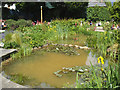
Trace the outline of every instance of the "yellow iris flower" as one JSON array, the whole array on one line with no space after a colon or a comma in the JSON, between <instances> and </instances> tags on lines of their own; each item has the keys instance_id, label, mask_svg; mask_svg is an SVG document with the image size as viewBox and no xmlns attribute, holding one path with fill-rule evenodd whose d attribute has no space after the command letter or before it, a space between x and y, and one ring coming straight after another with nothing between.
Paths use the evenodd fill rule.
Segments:
<instances>
[{"instance_id":1,"label":"yellow iris flower","mask_svg":"<svg viewBox=\"0 0 120 90\"><path fill-rule=\"evenodd\" d=\"M105 69L101 68L101 72L102 71Z\"/></svg>"},{"instance_id":2,"label":"yellow iris flower","mask_svg":"<svg viewBox=\"0 0 120 90\"><path fill-rule=\"evenodd\" d=\"M102 62L100 63L103 64L104 64L103 57L101 55L98 59L98 63Z\"/></svg>"},{"instance_id":3,"label":"yellow iris flower","mask_svg":"<svg viewBox=\"0 0 120 90\"><path fill-rule=\"evenodd\" d=\"M104 61L101 61L102 64L104 64Z\"/></svg>"}]
</instances>

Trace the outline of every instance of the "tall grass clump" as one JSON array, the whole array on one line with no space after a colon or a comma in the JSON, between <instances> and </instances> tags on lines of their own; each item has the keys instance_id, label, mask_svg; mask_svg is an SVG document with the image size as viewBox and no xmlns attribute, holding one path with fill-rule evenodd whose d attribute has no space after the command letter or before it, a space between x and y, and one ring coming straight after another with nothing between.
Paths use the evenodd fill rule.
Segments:
<instances>
[{"instance_id":1,"label":"tall grass clump","mask_svg":"<svg viewBox=\"0 0 120 90\"><path fill-rule=\"evenodd\" d=\"M18 48L22 45L22 41L21 38L20 33L16 32L14 33L9 33L6 35L4 40L3 41L5 45L4 44L4 48Z\"/></svg>"},{"instance_id":2,"label":"tall grass clump","mask_svg":"<svg viewBox=\"0 0 120 90\"><path fill-rule=\"evenodd\" d=\"M74 87L79 88L119 88L120 86L120 82L118 70L119 70L119 63L118 63L111 65L107 66L109 67L103 68L102 66L99 68L94 67L91 62L91 66L90 71L92 75L90 75L89 81L82 83L78 83L79 78L78 80L79 77L80 79L79 74L80 73L77 73L76 82L76 86Z\"/></svg>"}]
</instances>

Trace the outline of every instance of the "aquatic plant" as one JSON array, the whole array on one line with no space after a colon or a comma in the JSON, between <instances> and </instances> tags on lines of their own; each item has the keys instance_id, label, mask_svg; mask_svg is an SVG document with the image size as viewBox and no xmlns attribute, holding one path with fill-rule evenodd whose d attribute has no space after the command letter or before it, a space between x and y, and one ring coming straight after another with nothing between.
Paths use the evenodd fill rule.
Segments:
<instances>
[{"instance_id":1,"label":"aquatic plant","mask_svg":"<svg viewBox=\"0 0 120 90\"><path fill-rule=\"evenodd\" d=\"M118 88L120 87L119 74L118 72L119 68L119 63L113 63L113 65L108 65L110 66L103 68L102 66L102 68L98 66L98 67L92 65L92 62L91 64L91 68L89 69L90 71L90 73L88 73L88 77L89 76L87 80L87 82L85 78L81 77L79 77L79 73L77 73L76 80L76 86L74 87L79 88ZM78 81L79 79L77 78L84 78L82 79L86 82L82 83L78 83Z\"/></svg>"},{"instance_id":2,"label":"aquatic plant","mask_svg":"<svg viewBox=\"0 0 120 90\"><path fill-rule=\"evenodd\" d=\"M61 53L71 56L74 55L80 55L76 50L76 49L72 47L68 47L57 45L56 46L50 45L47 49L47 51L54 52L58 53L56 52Z\"/></svg>"},{"instance_id":3,"label":"aquatic plant","mask_svg":"<svg viewBox=\"0 0 120 90\"><path fill-rule=\"evenodd\" d=\"M10 80L16 83L23 85L25 85L25 83L31 80L32 80L32 78L25 76L21 74L18 74L14 73L16 74L12 73L10 75Z\"/></svg>"}]
</instances>

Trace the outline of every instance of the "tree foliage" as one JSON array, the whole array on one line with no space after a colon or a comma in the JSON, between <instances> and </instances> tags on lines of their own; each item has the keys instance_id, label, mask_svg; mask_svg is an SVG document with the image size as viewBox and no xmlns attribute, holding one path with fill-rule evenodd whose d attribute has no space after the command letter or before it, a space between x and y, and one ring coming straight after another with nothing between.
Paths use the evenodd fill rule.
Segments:
<instances>
[{"instance_id":1,"label":"tree foliage","mask_svg":"<svg viewBox=\"0 0 120 90\"><path fill-rule=\"evenodd\" d=\"M16 6L17 10L16 10L19 14L19 16L24 16L25 19L40 20L40 6L43 6L43 19L45 20L49 20L59 18L61 19L66 18L86 18L86 10L88 3L89 2L49 2L49 5L52 5L50 6L55 8L51 8L47 7L48 5L48 3L44 2L16 2ZM10 4L9 2L8 4Z\"/></svg>"},{"instance_id":2,"label":"tree foliage","mask_svg":"<svg viewBox=\"0 0 120 90\"><path fill-rule=\"evenodd\" d=\"M106 7L102 7L96 6L95 7L91 7L87 8L87 19L90 20L96 21L103 20L111 20L110 15L110 13Z\"/></svg>"},{"instance_id":3,"label":"tree foliage","mask_svg":"<svg viewBox=\"0 0 120 90\"><path fill-rule=\"evenodd\" d=\"M111 13L111 17L114 18L115 21L120 21L120 1L118 2L114 2L113 6L110 11Z\"/></svg>"}]
</instances>

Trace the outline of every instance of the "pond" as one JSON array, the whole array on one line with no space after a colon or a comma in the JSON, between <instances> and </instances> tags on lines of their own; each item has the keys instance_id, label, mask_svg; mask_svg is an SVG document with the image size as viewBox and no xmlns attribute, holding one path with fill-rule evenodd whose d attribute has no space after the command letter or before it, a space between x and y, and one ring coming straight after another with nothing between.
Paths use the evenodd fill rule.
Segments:
<instances>
[{"instance_id":1,"label":"pond","mask_svg":"<svg viewBox=\"0 0 120 90\"><path fill-rule=\"evenodd\" d=\"M76 72L72 72L67 74L63 74L63 76L62 77L58 77L53 73L59 70L62 70L63 67L73 67L78 66L89 65L89 62L91 59L97 61L95 57L92 56L91 51L89 54L88 51L82 50L78 50L78 53L81 55L69 56L65 55L65 54L50 52L48 52L41 56L41 52L39 51L36 52L35 55L30 55L32 56L21 58L23 59L15 60L17 61L9 65L5 68L5 73L9 75L9 74L14 73L16 73L24 75L35 79L32 81L26 82L26 85L34 86L36 84L38 86L43 88L48 87L55 87L59 88L64 86L68 83L71 84L75 84L76 76Z\"/></svg>"}]
</instances>

